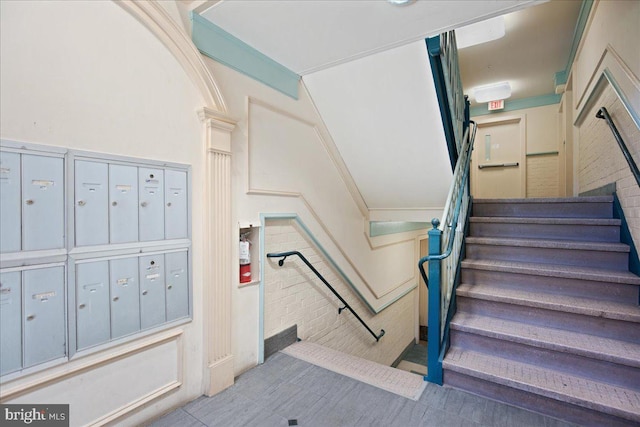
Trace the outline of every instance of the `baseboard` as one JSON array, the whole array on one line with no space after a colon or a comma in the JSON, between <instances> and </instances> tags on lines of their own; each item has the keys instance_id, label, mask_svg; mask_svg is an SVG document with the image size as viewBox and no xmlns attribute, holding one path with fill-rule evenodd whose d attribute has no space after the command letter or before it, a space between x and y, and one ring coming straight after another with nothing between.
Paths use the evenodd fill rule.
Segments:
<instances>
[{"instance_id":1,"label":"baseboard","mask_svg":"<svg viewBox=\"0 0 640 427\"><path fill-rule=\"evenodd\" d=\"M393 368L397 367L404 358L413 347L415 345L415 341L411 339L411 341L402 352L391 365Z\"/></svg>"},{"instance_id":2,"label":"baseboard","mask_svg":"<svg viewBox=\"0 0 640 427\"><path fill-rule=\"evenodd\" d=\"M294 343L297 341L297 324L292 326L269 338L265 339L264 344L264 360L266 360L272 355Z\"/></svg>"},{"instance_id":3,"label":"baseboard","mask_svg":"<svg viewBox=\"0 0 640 427\"><path fill-rule=\"evenodd\" d=\"M616 192L616 183L614 182L605 185L601 187L584 192L578 194L580 197L599 196L609 196Z\"/></svg>"}]
</instances>

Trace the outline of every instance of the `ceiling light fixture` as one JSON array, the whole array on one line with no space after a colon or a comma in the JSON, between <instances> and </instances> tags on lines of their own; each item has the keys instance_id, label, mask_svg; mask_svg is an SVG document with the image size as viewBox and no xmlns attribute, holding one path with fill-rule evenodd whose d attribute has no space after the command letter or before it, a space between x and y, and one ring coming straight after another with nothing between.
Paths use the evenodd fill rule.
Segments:
<instances>
[{"instance_id":1,"label":"ceiling light fixture","mask_svg":"<svg viewBox=\"0 0 640 427\"><path fill-rule=\"evenodd\" d=\"M504 15L496 17L462 27L455 30L457 48L460 49L484 43L501 38L505 35L505 24Z\"/></svg>"},{"instance_id":2,"label":"ceiling light fixture","mask_svg":"<svg viewBox=\"0 0 640 427\"><path fill-rule=\"evenodd\" d=\"M473 91L476 102L481 103L510 98L511 94L511 89L510 82L503 82L487 85L474 88Z\"/></svg>"},{"instance_id":3,"label":"ceiling light fixture","mask_svg":"<svg viewBox=\"0 0 640 427\"><path fill-rule=\"evenodd\" d=\"M387 2L393 5L398 6L402 6L407 5L414 2L416 0L387 0Z\"/></svg>"}]
</instances>

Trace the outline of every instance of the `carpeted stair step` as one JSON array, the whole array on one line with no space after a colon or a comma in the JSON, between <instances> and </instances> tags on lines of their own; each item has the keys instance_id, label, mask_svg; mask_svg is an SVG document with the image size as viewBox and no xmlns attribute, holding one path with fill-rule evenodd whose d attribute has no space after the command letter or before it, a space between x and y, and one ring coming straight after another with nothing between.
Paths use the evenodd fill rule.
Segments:
<instances>
[{"instance_id":1,"label":"carpeted stair step","mask_svg":"<svg viewBox=\"0 0 640 427\"><path fill-rule=\"evenodd\" d=\"M561 329L631 342L640 343L640 309L636 304L629 304L563 295L542 293L502 287L494 284L480 284L472 285L464 283L457 287L457 303L458 313L469 313L496 317L508 320L523 321L535 325Z\"/></svg>"},{"instance_id":2,"label":"carpeted stair step","mask_svg":"<svg viewBox=\"0 0 640 427\"><path fill-rule=\"evenodd\" d=\"M536 291L555 294L578 296L611 301L623 302L638 301L640 297L639 293L640 277L628 271L618 271L585 267L575 267L559 265L493 260L473 260L467 259L462 261L461 281L470 285L485 283L494 284L523 290Z\"/></svg>"},{"instance_id":3,"label":"carpeted stair step","mask_svg":"<svg viewBox=\"0 0 640 427\"><path fill-rule=\"evenodd\" d=\"M628 270L628 264L629 246L621 243L577 242L558 240L548 240L526 239L474 237L466 237L466 259L484 259L567 265L618 270Z\"/></svg>"},{"instance_id":4,"label":"carpeted stair step","mask_svg":"<svg viewBox=\"0 0 640 427\"><path fill-rule=\"evenodd\" d=\"M640 394L637 390L613 385L530 364L478 352L464 350L457 347L451 347L442 363L445 368L445 383L455 387L542 412L586 425L633 425L640 422Z\"/></svg>"},{"instance_id":5,"label":"carpeted stair step","mask_svg":"<svg viewBox=\"0 0 640 427\"><path fill-rule=\"evenodd\" d=\"M491 354L551 369L561 370L566 373L631 388L640 388L640 345L628 342L519 322L472 314L460 313L451 324L451 345L467 350Z\"/></svg>"},{"instance_id":6,"label":"carpeted stair step","mask_svg":"<svg viewBox=\"0 0 640 427\"><path fill-rule=\"evenodd\" d=\"M518 217L559 218L613 218L612 196L599 196L597 197L554 198L508 199L474 199L472 217Z\"/></svg>"},{"instance_id":7,"label":"carpeted stair step","mask_svg":"<svg viewBox=\"0 0 640 427\"><path fill-rule=\"evenodd\" d=\"M539 218L517 217L470 217L470 235L476 237L496 237L542 239L608 242L620 242L620 219L584 218Z\"/></svg>"}]
</instances>

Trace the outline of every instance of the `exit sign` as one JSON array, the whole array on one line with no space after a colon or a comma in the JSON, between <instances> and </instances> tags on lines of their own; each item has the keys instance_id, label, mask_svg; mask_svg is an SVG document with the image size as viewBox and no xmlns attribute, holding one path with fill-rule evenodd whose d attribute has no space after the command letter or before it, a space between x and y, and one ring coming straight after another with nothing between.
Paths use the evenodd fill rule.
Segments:
<instances>
[{"instance_id":1,"label":"exit sign","mask_svg":"<svg viewBox=\"0 0 640 427\"><path fill-rule=\"evenodd\" d=\"M497 100L495 101L490 101L488 104L488 110L490 111L495 110L499 110L504 108L504 100Z\"/></svg>"}]
</instances>

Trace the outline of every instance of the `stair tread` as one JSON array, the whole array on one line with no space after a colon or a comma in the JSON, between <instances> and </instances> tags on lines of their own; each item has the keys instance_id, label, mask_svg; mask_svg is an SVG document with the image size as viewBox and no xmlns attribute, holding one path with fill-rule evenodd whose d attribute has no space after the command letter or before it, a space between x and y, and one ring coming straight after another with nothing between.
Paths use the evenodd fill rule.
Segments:
<instances>
[{"instance_id":1,"label":"stair tread","mask_svg":"<svg viewBox=\"0 0 640 427\"><path fill-rule=\"evenodd\" d=\"M605 269L585 267L570 266L551 264L496 260L474 259L466 259L462 261L462 268L501 272L505 272L552 277L578 279L635 285L640 285L640 277L628 271L611 270Z\"/></svg>"},{"instance_id":2,"label":"stair tread","mask_svg":"<svg viewBox=\"0 0 640 427\"><path fill-rule=\"evenodd\" d=\"M587 242L564 240L534 239L508 238L475 237L471 236L465 238L467 244L491 245L496 246L512 246L536 248L563 249L586 250L614 252L629 252L630 250L628 245L621 243Z\"/></svg>"},{"instance_id":3,"label":"stair tread","mask_svg":"<svg viewBox=\"0 0 640 427\"><path fill-rule=\"evenodd\" d=\"M478 284L472 285L461 283L457 289L457 295L460 296L520 305L525 306L573 313L599 317L640 323L640 307L622 303L563 295L544 293L529 292L518 289L511 289L501 286L489 284Z\"/></svg>"},{"instance_id":4,"label":"stair tread","mask_svg":"<svg viewBox=\"0 0 640 427\"><path fill-rule=\"evenodd\" d=\"M482 315L462 312L458 312L451 321L452 329L484 336L516 342L541 348L569 353L633 367L640 368L640 344L633 343L576 332L540 326Z\"/></svg>"},{"instance_id":5,"label":"stair tread","mask_svg":"<svg viewBox=\"0 0 640 427\"><path fill-rule=\"evenodd\" d=\"M451 346L443 362L443 367L457 372L525 391L530 392L634 421L640 421L640 392L635 390L616 386L525 363L477 352L465 350Z\"/></svg>"},{"instance_id":6,"label":"stair tread","mask_svg":"<svg viewBox=\"0 0 640 427\"><path fill-rule=\"evenodd\" d=\"M551 203L609 203L613 201L613 196L590 196L588 197L578 197L556 198L521 198L499 199L473 199L474 204L480 203L489 204L510 204L514 203L533 204L538 204L542 203L546 204Z\"/></svg>"},{"instance_id":7,"label":"stair tread","mask_svg":"<svg viewBox=\"0 0 640 427\"><path fill-rule=\"evenodd\" d=\"M499 216L491 217L478 216L469 218L470 222L477 223L503 223L524 224L567 225L579 225L602 226L618 226L621 224L621 220L617 219L597 218L578 218L546 217L501 217Z\"/></svg>"}]
</instances>

